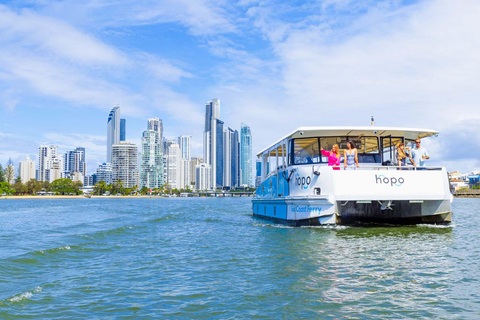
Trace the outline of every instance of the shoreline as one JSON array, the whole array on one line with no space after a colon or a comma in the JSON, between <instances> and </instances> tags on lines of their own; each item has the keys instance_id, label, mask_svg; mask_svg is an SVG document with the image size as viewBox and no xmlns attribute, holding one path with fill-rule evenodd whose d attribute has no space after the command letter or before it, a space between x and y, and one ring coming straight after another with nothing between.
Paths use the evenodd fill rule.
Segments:
<instances>
[{"instance_id":1,"label":"shoreline","mask_svg":"<svg viewBox=\"0 0 480 320\"><path fill-rule=\"evenodd\" d=\"M112 198L116 199L129 198L166 198L168 197L154 196L142 195L120 196L100 196L96 195L89 197L87 197L83 195L76 195L72 196L64 195L57 195L39 196L35 196L29 195L27 196L0 196L0 199L82 199L103 198L108 199Z\"/></svg>"},{"instance_id":2,"label":"shoreline","mask_svg":"<svg viewBox=\"0 0 480 320\"><path fill-rule=\"evenodd\" d=\"M172 197L158 196L140 195L118 196L100 196L96 195L89 197L82 195L69 196L67 195L62 195L54 196L56 195L40 196L34 196L28 195L30 196L0 196L0 200L17 199L91 199L95 198L100 199L121 199L144 198L166 198L164 199L173 198L221 198L228 197L226 198L235 197L240 197L236 195L222 196L204 196L182 197ZM240 196L243 197L250 197L248 196Z\"/></svg>"}]
</instances>

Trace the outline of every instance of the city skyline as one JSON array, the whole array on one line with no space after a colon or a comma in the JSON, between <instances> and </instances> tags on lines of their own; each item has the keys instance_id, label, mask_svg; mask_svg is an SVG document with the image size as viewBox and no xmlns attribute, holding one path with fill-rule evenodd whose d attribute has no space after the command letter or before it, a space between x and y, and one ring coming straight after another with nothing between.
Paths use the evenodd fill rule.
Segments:
<instances>
[{"instance_id":1,"label":"city skyline","mask_svg":"<svg viewBox=\"0 0 480 320\"><path fill-rule=\"evenodd\" d=\"M430 164L446 166L449 171L468 171L480 168L480 149L475 141L471 152L450 153L444 151L467 147L466 138L480 133L477 127L479 94L474 85L478 81L480 58L474 54L480 46L480 42L473 32L478 28L478 19L470 13L480 9L479 2L468 0L457 3L445 0L381 1L306 1L302 3L284 1L196 2L166 0L161 3L121 1L93 5L89 2L55 1L20 1L4 1L0 8L0 43L3 49L0 55L0 112L0 163L5 164L10 157L17 163L26 157L37 158L38 145L57 145L60 150L72 150L79 145L86 148L93 167L104 162L105 143L104 114L117 104L122 105L122 119L128 119L126 139L139 146L145 118L159 117L169 124L164 136L192 135L192 155L201 155L204 117L203 103L212 97L220 97L225 108L221 120L228 124L247 123L255 134L254 154L270 144L270 136L283 136L301 126L334 125L368 125L371 114L381 126L422 127L440 131L440 137L424 141L431 155Z\"/></svg>"}]
</instances>

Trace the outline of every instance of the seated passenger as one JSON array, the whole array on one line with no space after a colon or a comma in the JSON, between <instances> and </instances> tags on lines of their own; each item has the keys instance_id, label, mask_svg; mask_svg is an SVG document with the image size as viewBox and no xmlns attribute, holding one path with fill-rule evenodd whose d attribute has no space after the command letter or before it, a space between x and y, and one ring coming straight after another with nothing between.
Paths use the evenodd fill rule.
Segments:
<instances>
[{"instance_id":1,"label":"seated passenger","mask_svg":"<svg viewBox=\"0 0 480 320\"><path fill-rule=\"evenodd\" d=\"M340 170L340 156L339 147L337 144L333 145L331 152L327 151L325 151L322 147L321 150L322 154L326 157L328 158L328 165L333 167L333 170Z\"/></svg>"},{"instance_id":2,"label":"seated passenger","mask_svg":"<svg viewBox=\"0 0 480 320\"><path fill-rule=\"evenodd\" d=\"M397 150L396 154L397 164L399 166L406 166L407 164L407 158L415 167L415 163L413 160L409 151L404 148L404 143L398 143L397 146Z\"/></svg>"}]
</instances>

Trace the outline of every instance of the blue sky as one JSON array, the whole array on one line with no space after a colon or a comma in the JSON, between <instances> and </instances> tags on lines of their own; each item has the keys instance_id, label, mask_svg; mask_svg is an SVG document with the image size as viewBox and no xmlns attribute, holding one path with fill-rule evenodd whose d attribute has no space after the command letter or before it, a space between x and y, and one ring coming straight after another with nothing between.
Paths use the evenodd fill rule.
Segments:
<instances>
[{"instance_id":1,"label":"blue sky","mask_svg":"<svg viewBox=\"0 0 480 320\"><path fill-rule=\"evenodd\" d=\"M378 125L432 128L440 131L440 136L425 143L432 157L430 164L443 165L449 170L469 171L480 168L479 116L480 40L480 3L474 0L382 1L358 0L265 1L249 0L232 1L184 0L107 0L63 1L0 1L0 163L4 164L10 156L16 162L30 156L36 160L39 144L57 144L62 152L80 146L86 147L90 173L106 158L106 119L109 111L116 103L121 105L122 114L127 120L127 140L138 144L148 117L158 117L164 120L165 136L173 138L181 134L193 135L192 155L201 157L204 104L213 98L221 99L222 119L228 125L238 130L242 121L252 127L255 153L301 125L369 125L370 115L374 115Z\"/></svg>"}]
</instances>

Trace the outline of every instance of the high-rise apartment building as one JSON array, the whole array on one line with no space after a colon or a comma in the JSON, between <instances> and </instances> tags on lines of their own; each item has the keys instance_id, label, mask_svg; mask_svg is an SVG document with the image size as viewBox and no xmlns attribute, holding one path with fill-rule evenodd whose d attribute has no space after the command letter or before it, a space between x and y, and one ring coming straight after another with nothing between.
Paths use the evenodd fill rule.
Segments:
<instances>
[{"instance_id":1,"label":"high-rise apartment building","mask_svg":"<svg viewBox=\"0 0 480 320\"><path fill-rule=\"evenodd\" d=\"M120 106L115 106L117 107L112 108L108 116L107 125L107 162L112 164L112 146L120 143Z\"/></svg>"},{"instance_id":2,"label":"high-rise apartment building","mask_svg":"<svg viewBox=\"0 0 480 320\"><path fill-rule=\"evenodd\" d=\"M251 131L250 127L242 123L241 125L240 148L240 152L241 170L240 168L241 177L240 184L243 186L252 186L253 182L253 171L252 148L252 138Z\"/></svg>"},{"instance_id":3,"label":"high-rise apartment building","mask_svg":"<svg viewBox=\"0 0 480 320\"><path fill-rule=\"evenodd\" d=\"M157 118L149 118L147 124L147 130L151 130L155 131L158 137L158 142L161 146L161 150L159 151L163 154L164 152L165 154L167 149L163 147L164 140L163 133L163 123L161 119Z\"/></svg>"},{"instance_id":4,"label":"high-rise apartment building","mask_svg":"<svg viewBox=\"0 0 480 320\"><path fill-rule=\"evenodd\" d=\"M112 184L112 175L113 177L112 165L109 163L102 163L104 164L100 164L96 171L96 172L93 183L96 184L97 182L104 181L108 186L108 184Z\"/></svg>"},{"instance_id":5,"label":"high-rise apartment building","mask_svg":"<svg viewBox=\"0 0 480 320\"><path fill-rule=\"evenodd\" d=\"M211 166L207 164L203 163L200 164L195 166L195 189L198 190L211 190L212 188L212 183L211 179L212 175L211 172Z\"/></svg>"},{"instance_id":6,"label":"high-rise apartment building","mask_svg":"<svg viewBox=\"0 0 480 320\"><path fill-rule=\"evenodd\" d=\"M219 189L223 188L224 184L224 134L223 130L224 126L224 122L216 118L215 125L216 129L215 134L216 137L215 142L215 152L212 153L212 159L214 159L211 165L212 179L212 185L213 189Z\"/></svg>"},{"instance_id":7,"label":"high-rise apartment building","mask_svg":"<svg viewBox=\"0 0 480 320\"><path fill-rule=\"evenodd\" d=\"M72 151L67 151L64 156L64 169L65 177L72 173L80 173L84 176L86 176L86 167L85 148L81 147L78 147Z\"/></svg>"},{"instance_id":8,"label":"high-rise apartment building","mask_svg":"<svg viewBox=\"0 0 480 320\"><path fill-rule=\"evenodd\" d=\"M178 185L179 189L186 189L190 187L191 183L190 179L191 175L190 160L181 158L179 163L179 180Z\"/></svg>"},{"instance_id":9,"label":"high-rise apartment building","mask_svg":"<svg viewBox=\"0 0 480 320\"><path fill-rule=\"evenodd\" d=\"M172 189L180 189L180 159L181 161L179 144L173 143L168 146L167 165L167 182Z\"/></svg>"},{"instance_id":10,"label":"high-rise apartment building","mask_svg":"<svg viewBox=\"0 0 480 320\"><path fill-rule=\"evenodd\" d=\"M224 166L223 170L224 174L224 187L235 188L239 186L239 138L238 131L229 127L224 130L224 139L223 143L224 155Z\"/></svg>"},{"instance_id":11,"label":"high-rise apartment building","mask_svg":"<svg viewBox=\"0 0 480 320\"><path fill-rule=\"evenodd\" d=\"M192 157L190 160L190 169L191 175L189 179L190 183L194 185L196 185L196 174L195 170L196 166L202 163L203 163L203 159L198 157Z\"/></svg>"},{"instance_id":12,"label":"high-rise apartment building","mask_svg":"<svg viewBox=\"0 0 480 320\"><path fill-rule=\"evenodd\" d=\"M37 181L46 181L53 182L53 181L61 178L64 169L63 158L58 156L58 147L53 145L48 146L39 146L39 160L37 174Z\"/></svg>"},{"instance_id":13,"label":"high-rise apartment building","mask_svg":"<svg viewBox=\"0 0 480 320\"><path fill-rule=\"evenodd\" d=\"M162 161L163 159L161 151L161 145L158 132L152 130L148 130L143 132L142 138L141 153L140 185L140 187L146 187L151 189L160 188L163 184L163 170Z\"/></svg>"},{"instance_id":14,"label":"high-rise apartment building","mask_svg":"<svg viewBox=\"0 0 480 320\"><path fill-rule=\"evenodd\" d=\"M203 155L205 163L211 165L212 183L214 189L223 187L223 121L220 120L220 99L212 99L212 101L207 103L205 107L205 127L203 141L204 148Z\"/></svg>"},{"instance_id":15,"label":"high-rise apartment building","mask_svg":"<svg viewBox=\"0 0 480 320\"><path fill-rule=\"evenodd\" d=\"M191 143L191 136L182 135L178 137L178 142L181 152L181 158L184 159L190 159Z\"/></svg>"},{"instance_id":16,"label":"high-rise apartment building","mask_svg":"<svg viewBox=\"0 0 480 320\"><path fill-rule=\"evenodd\" d=\"M182 190L190 186L192 181L191 179L192 173L192 168L190 164L190 156L191 146L190 148L191 140L191 136L182 135L178 137L178 142L180 150L180 154L181 158L180 163L180 180L179 185Z\"/></svg>"},{"instance_id":17,"label":"high-rise apartment building","mask_svg":"<svg viewBox=\"0 0 480 320\"><path fill-rule=\"evenodd\" d=\"M120 141L126 141L126 119L120 119Z\"/></svg>"},{"instance_id":18,"label":"high-rise apartment building","mask_svg":"<svg viewBox=\"0 0 480 320\"><path fill-rule=\"evenodd\" d=\"M118 144L112 145L112 182L117 184L120 180L125 188L131 188L139 185L139 174L137 168L137 162L138 158L137 155L138 149L136 145L125 141Z\"/></svg>"},{"instance_id":19,"label":"high-rise apartment building","mask_svg":"<svg viewBox=\"0 0 480 320\"><path fill-rule=\"evenodd\" d=\"M23 161L19 161L18 174L20 178L22 183L25 183L31 180L31 179L35 179L35 162L30 159L32 158L28 157L25 157L27 158Z\"/></svg>"}]
</instances>

